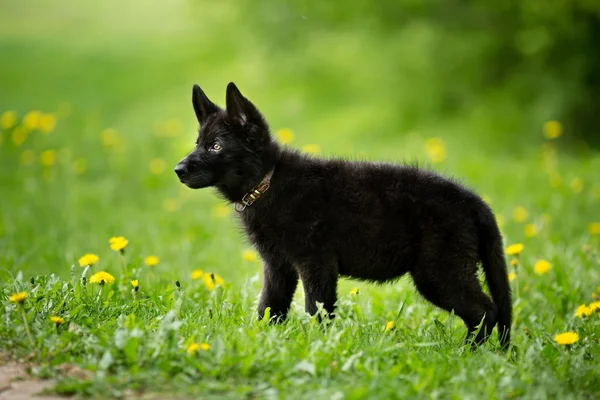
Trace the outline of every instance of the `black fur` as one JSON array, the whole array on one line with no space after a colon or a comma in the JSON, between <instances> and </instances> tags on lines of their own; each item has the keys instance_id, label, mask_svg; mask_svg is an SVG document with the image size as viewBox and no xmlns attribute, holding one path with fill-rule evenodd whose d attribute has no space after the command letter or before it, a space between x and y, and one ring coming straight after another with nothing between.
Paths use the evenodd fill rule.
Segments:
<instances>
[{"instance_id":1,"label":"black fur","mask_svg":"<svg viewBox=\"0 0 600 400\"><path fill-rule=\"evenodd\" d=\"M483 343L495 325L499 325L501 344L505 346L510 343L511 297L501 236L493 214L481 198L466 188L435 173L412 166L383 163L355 162L314 158L280 147L271 137L267 123L255 106L242 95L234 84L229 83L226 94L226 111L214 105L196 84L193 90L193 104L200 126L197 147L176 166L180 181L192 188L215 187L229 202L238 202L274 168L270 189L252 205L239 214L249 238L258 250L264 262L264 284L258 312L261 319L267 306L271 308L271 315L283 319L287 315L299 278L304 284L307 312L314 315L319 301L329 313L333 313L337 297L336 289L339 276L377 282L392 281L409 272L420 293L434 304L448 311L452 310L465 321L469 331L468 339L476 332L479 324L483 323L473 342ZM476 274L479 261L483 266L493 302L483 292Z\"/></svg>"}]
</instances>

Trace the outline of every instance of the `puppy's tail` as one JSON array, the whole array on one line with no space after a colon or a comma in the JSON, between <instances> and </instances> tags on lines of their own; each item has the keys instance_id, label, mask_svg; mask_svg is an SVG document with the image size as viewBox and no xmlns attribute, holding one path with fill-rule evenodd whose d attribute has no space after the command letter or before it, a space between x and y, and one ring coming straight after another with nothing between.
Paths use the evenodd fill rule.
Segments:
<instances>
[{"instance_id":1,"label":"puppy's tail","mask_svg":"<svg viewBox=\"0 0 600 400\"><path fill-rule=\"evenodd\" d=\"M486 204L478 214L477 222L479 241L479 251L482 264L486 279L493 301L498 308L498 324L500 343L502 347L507 348L510 343L510 333L512 318L512 302L510 285L508 278L502 238L493 213Z\"/></svg>"}]
</instances>

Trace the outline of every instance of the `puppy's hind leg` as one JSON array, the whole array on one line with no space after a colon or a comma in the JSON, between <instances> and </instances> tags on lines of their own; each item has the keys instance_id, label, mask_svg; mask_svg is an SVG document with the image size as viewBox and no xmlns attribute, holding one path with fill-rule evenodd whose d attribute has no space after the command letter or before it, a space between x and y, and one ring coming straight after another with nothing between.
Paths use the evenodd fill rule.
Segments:
<instances>
[{"instance_id":1,"label":"puppy's hind leg","mask_svg":"<svg viewBox=\"0 0 600 400\"><path fill-rule=\"evenodd\" d=\"M478 345L484 343L488 338L497 322L498 314L498 308L483 291L475 274L464 271L457 271L440 265L436 268L428 268L424 271L412 272L413 279L419 292L428 300L444 310L452 311L464 321L468 329L468 333L464 343L473 342ZM481 328L477 331L482 322Z\"/></svg>"}]
</instances>

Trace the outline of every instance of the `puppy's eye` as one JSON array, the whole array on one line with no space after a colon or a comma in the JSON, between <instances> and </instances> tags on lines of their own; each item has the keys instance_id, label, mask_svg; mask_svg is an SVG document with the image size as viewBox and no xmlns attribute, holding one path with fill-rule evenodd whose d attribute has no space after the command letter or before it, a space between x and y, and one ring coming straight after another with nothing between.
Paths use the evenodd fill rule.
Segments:
<instances>
[{"instance_id":1,"label":"puppy's eye","mask_svg":"<svg viewBox=\"0 0 600 400\"><path fill-rule=\"evenodd\" d=\"M211 148L211 150L217 152L221 150L222 148L222 146L217 143L214 143Z\"/></svg>"}]
</instances>

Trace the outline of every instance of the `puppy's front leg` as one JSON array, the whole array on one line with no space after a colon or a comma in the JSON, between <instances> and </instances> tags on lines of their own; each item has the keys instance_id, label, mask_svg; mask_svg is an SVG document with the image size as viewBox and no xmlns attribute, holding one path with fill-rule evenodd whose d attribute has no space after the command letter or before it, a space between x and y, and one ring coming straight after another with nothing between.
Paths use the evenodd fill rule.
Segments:
<instances>
[{"instance_id":1,"label":"puppy's front leg","mask_svg":"<svg viewBox=\"0 0 600 400\"><path fill-rule=\"evenodd\" d=\"M333 314L337 297L337 289L338 271L335 265L317 265L310 263L297 266L302 281L305 293L305 308L308 313L312 315L316 314L318 310L317 303L321 303L330 316Z\"/></svg>"},{"instance_id":2,"label":"puppy's front leg","mask_svg":"<svg viewBox=\"0 0 600 400\"><path fill-rule=\"evenodd\" d=\"M258 312L259 319L263 318L267 307L270 307L270 316L277 320L281 320L285 319L290 307L299 279L297 271L289 264L284 262L269 262L265 261L263 269L264 275L264 283L259 303Z\"/></svg>"}]
</instances>

